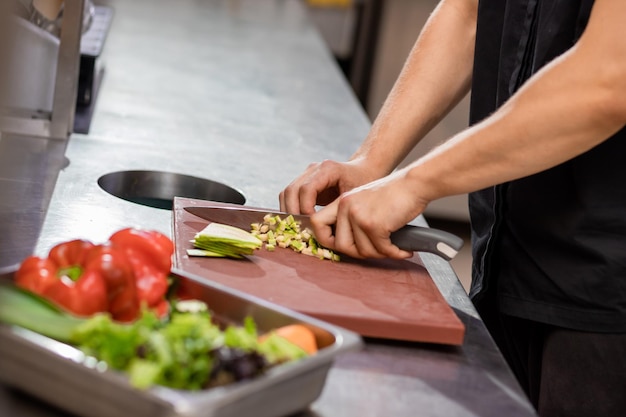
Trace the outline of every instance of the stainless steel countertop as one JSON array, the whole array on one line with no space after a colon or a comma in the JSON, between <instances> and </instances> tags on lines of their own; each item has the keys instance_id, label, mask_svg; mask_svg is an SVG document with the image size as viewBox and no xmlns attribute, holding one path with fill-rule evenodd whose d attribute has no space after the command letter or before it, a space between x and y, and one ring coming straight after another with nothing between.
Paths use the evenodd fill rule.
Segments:
<instances>
[{"instance_id":1,"label":"stainless steel countertop","mask_svg":"<svg viewBox=\"0 0 626 417\"><path fill-rule=\"evenodd\" d=\"M326 159L347 159L364 137L371 125L319 34L310 23L300 1L292 0L220 0L212 1L122 0L111 3L116 12L102 59L106 69L89 135L72 135L69 142L8 136L0 138L0 232L4 233L0 250L0 267L14 264L30 253L45 254L55 243L79 237L102 242L113 232L123 227L138 226L171 233L171 212L122 200L103 191L96 182L102 175L122 170L154 170L196 176L224 183L244 193L248 205L278 208L278 192L311 162ZM526 416L535 415L494 345L450 265L434 255L423 254L423 260L442 293L467 326L466 339L462 347L368 340L364 351L342 355L331 370L323 394L303 416ZM0 415L41 416L64 416L62 412L0 386Z\"/></svg>"}]
</instances>

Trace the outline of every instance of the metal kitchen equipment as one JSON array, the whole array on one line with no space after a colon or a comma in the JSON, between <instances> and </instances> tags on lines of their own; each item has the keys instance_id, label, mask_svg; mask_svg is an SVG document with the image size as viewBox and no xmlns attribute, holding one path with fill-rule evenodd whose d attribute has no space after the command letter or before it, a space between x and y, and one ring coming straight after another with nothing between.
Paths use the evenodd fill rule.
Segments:
<instances>
[{"instance_id":1,"label":"metal kitchen equipment","mask_svg":"<svg viewBox=\"0 0 626 417\"><path fill-rule=\"evenodd\" d=\"M103 77L105 69L101 57L105 40L108 34L114 14L112 6L94 5L90 27L82 34L80 53L80 64L74 126L74 132L79 133L88 133L99 87Z\"/></svg>"},{"instance_id":2,"label":"metal kitchen equipment","mask_svg":"<svg viewBox=\"0 0 626 417\"><path fill-rule=\"evenodd\" d=\"M185 291L206 302L217 317L240 324L246 316L252 317L260 331L264 332L288 324L301 323L309 327L315 333L319 349L317 353L302 360L278 366L255 379L199 391L177 390L159 386L146 390L139 390L132 387L126 377L121 373L103 369L103 364L73 347L22 328L0 324L0 378L3 382L39 397L77 415L93 417L114 417L125 415L140 417L270 417L290 414L304 409L320 395L325 384L326 376L337 354L358 349L362 343L359 336L342 328L296 313L229 288L180 271L172 270L173 276L179 279ZM13 280L13 273L0 271L0 282Z\"/></svg>"},{"instance_id":3,"label":"metal kitchen equipment","mask_svg":"<svg viewBox=\"0 0 626 417\"><path fill-rule=\"evenodd\" d=\"M88 13L89 19L85 19L85 10L92 7L91 2L83 0L65 0L62 11L62 18L46 23L43 19L32 13L26 17L18 10L7 20L12 42L11 47L4 52L10 55L0 61L5 83L0 85L0 133L15 134L36 137L67 139L74 129L74 121L77 104L81 58L81 43L86 22L91 30L94 15ZM91 86L85 91L81 91L81 98L91 99ZM88 86L94 84L93 75L86 80ZM90 47L92 56L94 50L99 54L99 49ZM85 36L88 40L90 31L86 31ZM60 33L55 29L60 24ZM79 104L85 100L78 100Z\"/></svg>"}]
</instances>

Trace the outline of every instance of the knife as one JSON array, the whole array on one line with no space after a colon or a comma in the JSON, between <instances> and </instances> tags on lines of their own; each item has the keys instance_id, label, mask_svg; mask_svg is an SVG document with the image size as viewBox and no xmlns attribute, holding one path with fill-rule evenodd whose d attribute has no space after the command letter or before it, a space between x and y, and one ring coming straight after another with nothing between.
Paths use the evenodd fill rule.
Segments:
<instances>
[{"instance_id":1,"label":"knife","mask_svg":"<svg viewBox=\"0 0 626 417\"><path fill-rule=\"evenodd\" d=\"M406 225L390 235L391 242L403 250L433 253L448 261L455 257L463 245L463 239L446 231L426 227ZM184 210L203 219L218 223L227 224L248 230L252 222L260 222L265 214L278 215L285 218L290 213L248 207L244 208L225 206L187 206ZM311 228L310 217L306 215L293 215L294 219L300 222L303 227Z\"/></svg>"}]
</instances>

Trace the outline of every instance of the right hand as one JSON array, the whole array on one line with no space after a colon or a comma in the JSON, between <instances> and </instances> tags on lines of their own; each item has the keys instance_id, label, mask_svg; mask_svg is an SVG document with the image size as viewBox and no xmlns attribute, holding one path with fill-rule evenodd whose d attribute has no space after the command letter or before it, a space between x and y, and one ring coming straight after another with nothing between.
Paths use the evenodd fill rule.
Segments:
<instances>
[{"instance_id":1,"label":"right hand","mask_svg":"<svg viewBox=\"0 0 626 417\"><path fill-rule=\"evenodd\" d=\"M382 258L405 259L413 256L412 252L402 250L391 242L390 235L423 212L428 203L422 191L428 188L408 174L409 169L403 169L377 180L358 187L344 193L333 202L311 216L311 226L316 239L321 245L358 259L369 258Z\"/></svg>"},{"instance_id":2,"label":"right hand","mask_svg":"<svg viewBox=\"0 0 626 417\"><path fill-rule=\"evenodd\" d=\"M354 160L347 162L326 161L310 164L304 172L287 186L279 195L281 211L296 214L314 214L316 205L328 205L343 193L378 178L372 174L372 169L366 165L365 160Z\"/></svg>"}]
</instances>

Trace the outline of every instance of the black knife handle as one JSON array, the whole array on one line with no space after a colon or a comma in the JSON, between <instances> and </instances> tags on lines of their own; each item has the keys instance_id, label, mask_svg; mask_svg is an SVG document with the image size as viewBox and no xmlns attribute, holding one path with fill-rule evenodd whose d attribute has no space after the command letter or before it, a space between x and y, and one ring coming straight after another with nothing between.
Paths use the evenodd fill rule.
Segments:
<instances>
[{"instance_id":1,"label":"black knife handle","mask_svg":"<svg viewBox=\"0 0 626 417\"><path fill-rule=\"evenodd\" d=\"M392 233L390 237L393 244L404 250L409 251L427 252L436 254L448 261L455 257L464 244L463 239L451 233L442 230L425 227L407 225Z\"/></svg>"}]
</instances>

